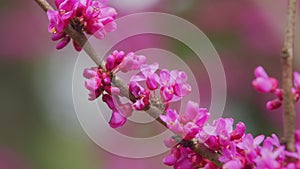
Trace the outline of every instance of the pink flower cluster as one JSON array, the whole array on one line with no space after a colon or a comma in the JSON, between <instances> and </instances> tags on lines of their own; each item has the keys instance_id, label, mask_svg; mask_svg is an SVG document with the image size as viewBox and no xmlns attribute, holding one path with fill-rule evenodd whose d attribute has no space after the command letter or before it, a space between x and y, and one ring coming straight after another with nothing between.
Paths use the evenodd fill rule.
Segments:
<instances>
[{"instance_id":1,"label":"pink flower cluster","mask_svg":"<svg viewBox=\"0 0 300 169\"><path fill-rule=\"evenodd\" d=\"M201 144L207 147L216 154L220 154L219 161L223 163L222 168L235 169L261 169L265 168L270 169L295 169L300 167L300 129L295 134L296 142L295 146L297 150L296 152L289 152L285 150L285 146L280 144L278 137L274 134L270 137L265 137L263 134L254 138L251 134L245 134L246 128L244 122L238 122L233 130L234 119L230 118L221 118L214 121L212 125L204 123L208 120L209 114L206 109L200 108L199 109L198 104L189 101L186 109L184 113L180 115L169 109L165 115L161 115L161 119L166 123L168 128L183 139L180 141L174 137L165 140L165 145L172 148L170 154L162 161L167 165L172 166L176 169L195 169L199 168L210 169L218 169L219 167L209 160L191 150L189 144L192 143ZM287 159L291 157L295 158L297 162L289 162Z\"/></svg>"},{"instance_id":2,"label":"pink flower cluster","mask_svg":"<svg viewBox=\"0 0 300 169\"><path fill-rule=\"evenodd\" d=\"M113 74L120 70L124 72L137 69L146 61L145 56L141 55L137 55L132 52L126 55L123 51L115 51L110 55L106 59L105 69L94 67L85 69L83 75L86 79L85 83L85 87L89 90L89 100L94 100L102 95L102 99L108 106L112 111L112 116L109 123L111 127L115 128L124 125L126 121L126 117L130 116L133 110L131 104L127 103L123 104L120 100L120 89L111 85L112 77L113 79Z\"/></svg>"},{"instance_id":3,"label":"pink flower cluster","mask_svg":"<svg viewBox=\"0 0 300 169\"><path fill-rule=\"evenodd\" d=\"M191 86L187 82L187 74L183 71L174 70L170 71L166 69L162 69L158 74L158 70L159 66L158 63L153 63L155 64L149 65L145 64L141 65L140 69L140 73L139 73L131 78L129 88L130 91L134 97L133 101L135 101L134 105L136 110L142 110L146 108L149 104L149 100L153 95L153 99L164 105L166 109L170 103L170 102L174 102L179 100L183 97L187 95L191 92ZM160 97L155 95L157 89L160 93ZM145 87L141 87L143 83Z\"/></svg>"},{"instance_id":4,"label":"pink flower cluster","mask_svg":"<svg viewBox=\"0 0 300 169\"><path fill-rule=\"evenodd\" d=\"M254 72L256 78L252 81L252 84L254 88L258 91L262 93L273 93L277 98L267 102L266 106L268 110L273 110L278 108L282 105L283 97L283 89L279 88L278 87L278 80L272 77L269 77L263 67L260 66L256 68ZM294 98L295 102L299 100L300 94L300 75L298 72L294 72L294 86L296 87L291 89L294 96Z\"/></svg>"},{"instance_id":5,"label":"pink flower cluster","mask_svg":"<svg viewBox=\"0 0 300 169\"><path fill-rule=\"evenodd\" d=\"M187 75L182 71L174 70L170 71L166 69L159 70L159 65L156 63L149 65L145 64L146 60L145 56L137 55L132 52L126 55L124 52L115 51L107 57L104 69L96 68L86 69L83 74L87 79L85 83L86 87L90 92L89 99L93 100L102 95L102 99L112 111L112 116L109 123L111 127L116 128L125 124L127 117L131 115L133 110L141 111L146 109L152 104L163 105L164 113L159 117L176 136L165 139L165 145L171 149L171 153L162 161L167 165L172 166L176 169L195 169L199 168L212 169L220 168L208 159L195 152L191 148L191 144L200 144L206 147L220 156L218 160L224 164L222 168L239 169L248 168L258 169L262 168L277 169L281 168L286 169L295 169L300 167L300 131L296 131L296 152L287 152L284 145L280 144L279 140L275 134L270 137L266 137L262 135L254 137L250 134L245 133L246 127L243 122L238 122L234 127L234 120L231 118L220 118L216 120L211 124L207 124L210 114L206 108L200 108L198 103L188 101L184 112L180 114L174 109L169 108L170 103L179 100L191 92L191 87L187 82ZM255 89L263 93L275 93L279 101L282 102L282 89L278 89L278 82L275 78L269 77L262 67L258 67L255 71L256 78L252 83ZM131 102L123 103L120 100L120 89L111 86L111 82L114 75L119 71L126 72L140 69L139 73L131 77L129 85L130 99ZM294 73L294 80L295 86L294 93L299 95L300 87L300 73ZM297 163L286 160L291 157L297 159ZM156 95L156 91L159 91L160 95Z\"/></svg>"},{"instance_id":6,"label":"pink flower cluster","mask_svg":"<svg viewBox=\"0 0 300 169\"><path fill-rule=\"evenodd\" d=\"M199 104L191 101L187 102L186 108L184 112L180 114L175 110L170 108L170 103L180 100L191 92L191 87L187 82L187 76L185 72L177 70L170 71L166 69L159 70L159 65L155 63L151 65L146 64L146 57L142 55L137 55L131 52L126 55L123 51L115 51L108 56L104 67L94 67L85 69L83 75L86 78L85 85L89 92L89 100L94 100L100 97L112 111L112 115L109 124L113 129L124 125L128 117L132 114L133 110L147 110L150 106L154 105L164 110L164 113L160 115L160 118L175 135L165 140L165 145L171 149L171 153L162 161L167 165L172 166L176 169L196 169L200 168L209 169L218 169L219 167L209 159L192 150L195 145L204 146L219 156L218 160L224 164L221 168L234 169L295 169L300 168L300 129L295 132L295 152L289 152L285 150L285 145L281 145L277 136L274 134L270 137L266 137L262 135L255 137L251 134L246 134L246 125L242 122L238 122L234 127L234 120L231 118L221 118L214 120L212 124L207 123L210 115L207 109L199 107ZM55 0L57 10L48 10L47 13L49 21L48 31L52 34L52 40L56 41L60 40L56 47L58 49L62 49L70 42L71 38L65 32L66 28L70 26L79 33L84 32L91 35L93 34L100 39L104 38L107 32L113 32L116 28L116 24L114 20L117 14L116 10L108 6L108 0ZM258 91L264 93L273 93L277 98L268 102L266 105L269 110L276 109L282 105L282 100L283 90L278 87L278 80L269 76L261 66L255 69L255 78L252 83L253 87ZM128 86L130 102L122 103L120 97L123 96L119 88L112 86L112 82L115 75L118 71L126 72L139 69L141 71L131 78ZM295 101L298 101L300 96L300 73L294 72L294 88L291 89L293 93ZM77 51L81 51L81 46L73 41L73 45Z\"/></svg>"},{"instance_id":7,"label":"pink flower cluster","mask_svg":"<svg viewBox=\"0 0 300 169\"><path fill-rule=\"evenodd\" d=\"M169 71L166 69L161 70L158 75L158 69L159 65L157 63L150 65L145 64L146 60L146 57L142 55L136 55L135 53L131 52L126 55L123 51L115 51L110 55L106 59L105 69L95 67L84 70L84 77L88 79L85 82L85 86L89 91L89 100L94 100L103 94L102 100L104 101L113 112L112 117L109 123L114 128L122 126L126 122L126 118L131 115L133 110L139 110L137 111L147 110L151 103L158 104L163 108L167 109L171 101L172 102L177 101L191 92L191 87L187 82L187 76L185 72L176 70ZM111 83L113 76L119 71L126 72L138 69L141 71L138 74L133 76L130 80L129 86L130 98L131 103L127 103L125 104L121 103L119 96L121 96L120 91L117 87L112 87ZM195 117L191 117L187 114L187 118L197 118ZM157 90L159 91L160 95L156 95Z\"/></svg>"},{"instance_id":8,"label":"pink flower cluster","mask_svg":"<svg viewBox=\"0 0 300 169\"><path fill-rule=\"evenodd\" d=\"M184 112L182 114L178 114L175 110L168 109L165 114L160 116L161 120L162 120L166 123L168 128L183 140L183 144L176 144L176 139L172 138L167 138L165 141L165 145L168 147L173 147L171 153L163 160L166 165L172 166L176 169L194 169L204 167L217 168L213 163L194 152L189 147L185 146L184 142L193 140L195 139L203 143L213 151L219 151L223 148L228 146L232 141L241 139L244 134L245 130L245 125L241 122L237 124L235 130L232 129L233 119L222 119L217 120L211 125L206 125L207 120L209 119L209 114L206 108L200 108L198 104L194 102L189 101Z\"/></svg>"},{"instance_id":9,"label":"pink flower cluster","mask_svg":"<svg viewBox=\"0 0 300 169\"><path fill-rule=\"evenodd\" d=\"M89 34L94 34L97 38L101 39L105 37L106 32L113 32L116 28L116 24L114 20L117 13L115 9L107 5L108 0L55 0L57 10L48 10L47 13L49 21L48 31L52 34L52 40L56 41L61 39L61 41L57 44L56 48L61 49L65 47L69 43L71 39L64 31L70 24L75 30L79 31L83 31ZM73 41L73 45L77 51L81 51L81 47L77 43Z\"/></svg>"},{"instance_id":10,"label":"pink flower cluster","mask_svg":"<svg viewBox=\"0 0 300 169\"><path fill-rule=\"evenodd\" d=\"M176 134L180 135L183 139L189 140L193 138L198 134L199 130L202 130L203 127L206 122L209 118L209 114L206 108L199 108L199 106L196 102L189 101L187 104L186 108L184 113L180 115L175 111L177 110L167 109L165 114L164 115L160 115L161 120L162 120L166 123L168 128Z\"/></svg>"}]
</instances>

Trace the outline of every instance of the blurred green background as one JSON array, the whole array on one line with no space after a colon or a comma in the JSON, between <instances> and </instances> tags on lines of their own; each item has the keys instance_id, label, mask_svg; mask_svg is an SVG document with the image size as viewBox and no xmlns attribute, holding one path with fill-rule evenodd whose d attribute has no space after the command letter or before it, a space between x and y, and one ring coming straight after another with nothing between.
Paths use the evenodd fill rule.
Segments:
<instances>
[{"instance_id":1,"label":"blurred green background","mask_svg":"<svg viewBox=\"0 0 300 169\"><path fill-rule=\"evenodd\" d=\"M147 159L128 159L115 156L103 150L93 143L82 130L78 121L73 107L71 89L73 68L76 60L77 53L69 46L61 51L55 51L55 42L51 41L47 28L48 22L45 14L34 1L10 0L1 0L0 5L1 24L0 31L0 72L1 76L0 89L0 169L63 169L70 168L74 169L91 168L111 169L124 167L133 169L168 168L162 165L162 158L167 154ZM218 52L224 65L228 86L228 92L226 108L223 116L234 117L236 121L244 121L247 126L247 131L256 134L269 134L274 133L281 134L281 109L269 113L265 107L265 102L273 97L259 94L252 89L253 69L259 65L263 65L271 76L280 78L280 69L279 56L282 45L287 5L285 1L260 0L245 0L241 1L231 0L222 1L218 0L146 0L142 1L130 0L111 0L111 5L117 8L120 17L132 13L148 11L164 12L179 16L198 26L208 37ZM172 51L183 57L186 62L193 65L188 49L182 45L169 42L166 46L173 49ZM295 68L300 72L299 51L298 45L300 27L297 27ZM205 79L199 93L205 93L209 84ZM207 106L209 99L204 101L201 105ZM149 37L153 43L157 43L154 37ZM300 111L298 103L296 111ZM163 39L161 43L167 43Z\"/></svg>"}]
</instances>

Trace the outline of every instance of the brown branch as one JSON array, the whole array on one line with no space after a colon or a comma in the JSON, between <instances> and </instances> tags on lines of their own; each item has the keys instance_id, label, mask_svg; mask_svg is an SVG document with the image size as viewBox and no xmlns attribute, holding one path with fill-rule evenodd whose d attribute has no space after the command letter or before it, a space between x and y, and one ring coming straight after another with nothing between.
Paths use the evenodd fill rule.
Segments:
<instances>
[{"instance_id":1,"label":"brown branch","mask_svg":"<svg viewBox=\"0 0 300 169\"><path fill-rule=\"evenodd\" d=\"M297 6L297 0L289 0L288 17L288 22L286 28L285 38L284 42L284 46L282 50L282 56L281 58L282 72L283 96L283 107L284 111L283 118L284 141L286 144L286 149L289 151L294 151L295 149L294 145L295 141L294 135L295 129L295 122L296 114L294 104L294 100L293 95L291 89L293 86L293 78L292 76L293 66L294 43L295 29L296 10Z\"/></svg>"},{"instance_id":2,"label":"brown branch","mask_svg":"<svg viewBox=\"0 0 300 169\"><path fill-rule=\"evenodd\" d=\"M191 150L192 150L198 154L199 154L204 157L211 161L212 162L219 167L222 168L223 164L223 163L218 160L220 156L220 154L216 153L217 152L211 150L206 146L202 143L197 142L199 141L193 140L193 144L190 146Z\"/></svg>"},{"instance_id":3,"label":"brown branch","mask_svg":"<svg viewBox=\"0 0 300 169\"><path fill-rule=\"evenodd\" d=\"M35 0L36 3L46 12L49 10L54 10L54 8L45 0Z\"/></svg>"},{"instance_id":4,"label":"brown branch","mask_svg":"<svg viewBox=\"0 0 300 169\"><path fill-rule=\"evenodd\" d=\"M80 46L84 49L84 50L99 67L103 67L103 63L101 59L99 59L95 50L92 46L88 41L87 38L82 31L79 31L75 29L70 25L65 29L65 32ZM189 147L194 151L203 157L204 157L215 163L217 166L222 167L222 163L218 160L220 156L219 154L215 152L210 150L205 144L194 141L192 141ZM121 94L126 97L130 99L129 91L127 86L122 80L122 79L117 76L114 76L112 80L112 84L120 89ZM160 123L165 126L167 126L165 122L162 121L159 117L159 115L163 114L163 111L158 108L158 107L151 105L150 106L146 111L148 114L154 118ZM54 10L53 9L49 3L45 0L35 0L41 7L44 11L50 10ZM187 140L181 140L183 141L178 141L179 145Z\"/></svg>"},{"instance_id":5,"label":"brown branch","mask_svg":"<svg viewBox=\"0 0 300 169\"><path fill-rule=\"evenodd\" d=\"M76 31L75 28L74 30L70 24L65 30L66 33L80 46L84 49L84 50L98 66L101 66L102 62L102 60L98 57L97 53L93 47L88 41L86 36L84 35L82 31Z\"/></svg>"}]
</instances>

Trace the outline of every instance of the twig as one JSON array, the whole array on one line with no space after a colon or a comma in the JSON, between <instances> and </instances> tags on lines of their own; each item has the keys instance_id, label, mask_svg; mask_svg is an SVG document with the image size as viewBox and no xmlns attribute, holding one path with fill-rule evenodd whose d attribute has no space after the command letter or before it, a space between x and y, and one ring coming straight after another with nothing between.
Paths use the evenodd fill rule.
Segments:
<instances>
[{"instance_id":1,"label":"twig","mask_svg":"<svg viewBox=\"0 0 300 169\"><path fill-rule=\"evenodd\" d=\"M293 65L293 56L294 52L293 48L294 48L295 25L296 12L297 4L297 0L289 0L288 17L288 22L286 28L285 38L284 42L284 46L282 50L281 64L282 66L282 77L283 91L284 89L283 96L283 107L284 111L283 118L284 137L284 141L286 145L286 149L289 151L294 151L295 149L294 145L295 141L294 135L295 129L295 122L296 114L294 104L294 100L293 95L291 89L293 85L292 77Z\"/></svg>"},{"instance_id":2,"label":"twig","mask_svg":"<svg viewBox=\"0 0 300 169\"><path fill-rule=\"evenodd\" d=\"M203 155L201 156L205 157L216 165L221 168L223 164L223 163L218 160L220 156L220 154L216 153L217 152L211 150L206 146L204 144L197 142L199 141L193 140L193 144L190 146L191 150L192 150L198 154Z\"/></svg>"},{"instance_id":3,"label":"twig","mask_svg":"<svg viewBox=\"0 0 300 169\"><path fill-rule=\"evenodd\" d=\"M98 57L96 52L92 46L88 41L86 36L84 35L82 31L75 30L70 24L65 30L65 31L79 46L83 47L84 50L99 67L103 67L103 63ZM219 154L213 151L212 151L206 146L202 143L200 143L196 141L192 141L192 144L189 146L193 151L215 163L218 167L222 167L222 163L218 160L220 156ZM119 88L122 95L128 98L130 98L128 88L122 80L122 79L117 76L114 76L112 80L113 85ZM152 105L153 106L149 105L151 106L145 111L163 125L167 126L165 122L162 121L158 116L164 112L157 107ZM41 7L45 12L48 10L53 10L53 7L45 0L35 0ZM178 142L179 144L185 141L184 139L182 142Z\"/></svg>"},{"instance_id":4,"label":"twig","mask_svg":"<svg viewBox=\"0 0 300 169\"><path fill-rule=\"evenodd\" d=\"M46 12L49 10L53 10L54 8L45 0L35 0L35 3L36 1L38 5Z\"/></svg>"}]
</instances>

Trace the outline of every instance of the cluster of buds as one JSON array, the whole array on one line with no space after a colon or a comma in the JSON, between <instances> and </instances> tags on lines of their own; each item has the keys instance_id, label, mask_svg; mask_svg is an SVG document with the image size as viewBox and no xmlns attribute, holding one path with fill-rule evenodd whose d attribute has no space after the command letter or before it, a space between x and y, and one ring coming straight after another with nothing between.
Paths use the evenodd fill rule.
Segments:
<instances>
[{"instance_id":1,"label":"cluster of buds","mask_svg":"<svg viewBox=\"0 0 300 169\"><path fill-rule=\"evenodd\" d=\"M112 111L112 116L109 123L111 127L116 128L121 126L125 124L127 117L130 116L133 110L129 103L122 104L120 100L120 96L121 96L119 88L111 86L112 79L115 73L117 73L119 70L125 72L132 70L138 69L145 61L145 56L141 55L137 55L132 52L126 55L123 51L115 51L107 57L105 65L105 69L96 67L89 68L85 69L83 74L86 79L85 83L85 87L89 90L89 100L94 100L102 95L102 99L108 106Z\"/></svg>"},{"instance_id":2,"label":"cluster of buds","mask_svg":"<svg viewBox=\"0 0 300 169\"><path fill-rule=\"evenodd\" d=\"M85 69L84 75L87 79L84 84L89 91L89 100L94 100L104 93L102 100L107 103L108 107L114 112L110 122L111 126L118 127L122 126L125 122L127 117L131 115L132 110L142 111L148 109L151 103L159 105L166 110L171 102L178 101L191 92L191 87L187 82L187 76L185 72L176 70L168 71L170 70L165 69L158 71L159 66L157 63L150 65L145 64L146 60L146 57L142 55L136 55L135 53L131 52L126 55L123 51L115 51L110 55L106 59L105 69L101 68L95 68ZM119 96L121 96L120 91L117 87L113 87L111 84L113 76L119 71L126 73L126 71L140 70L141 71L132 77L131 78L128 87L130 94L129 98L132 103L128 107L129 103L123 104L120 101ZM158 97L156 94L157 90L160 94ZM112 121L115 121L112 126Z\"/></svg>"},{"instance_id":3,"label":"cluster of buds","mask_svg":"<svg viewBox=\"0 0 300 169\"><path fill-rule=\"evenodd\" d=\"M61 41L57 44L56 48L61 49L65 47L69 43L71 39L65 32L65 30L70 24L76 31L83 32L83 31L100 39L105 37L106 32L113 32L116 28L116 24L114 20L117 13L115 9L107 5L108 0L55 0L57 10L48 10L47 12L48 18L50 22L48 27L48 31L52 34L52 40L56 41L61 39ZM73 40L73 45L77 51L81 51L81 47Z\"/></svg>"},{"instance_id":4,"label":"cluster of buds","mask_svg":"<svg viewBox=\"0 0 300 169\"><path fill-rule=\"evenodd\" d=\"M263 67L260 66L255 69L254 74L256 78L252 81L252 84L254 88L258 91L262 93L273 93L276 97L276 98L267 102L266 106L268 110L273 110L278 108L281 107L283 100L283 89L279 88L278 85L278 80L272 77L269 77ZM300 75L298 72L294 72L294 88L291 88L294 98L295 103L299 100L300 96Z\"/></svg>"},{"instance_id":5,"label":"cluster of buds","mask_svg":"<svg viewBox=\"0 0 300 169\"><path fill-rule=\"evenodd\" d=\"M171 102L179 101L180 100L191 92L191 86L187 82L187 74L183 71L174 70L170 71L166 69L158 70L159 66L158 62L150 65L145 64L141 65L139 73L131 78L130 82L129 89L135 98L136 102L134 103L137 110L143 110L148 106L149 102L153 102L155 104L165 108L165 111ZM158 97L156 94L157 90L160 94Z\"/></svg>"}]
</instances>

